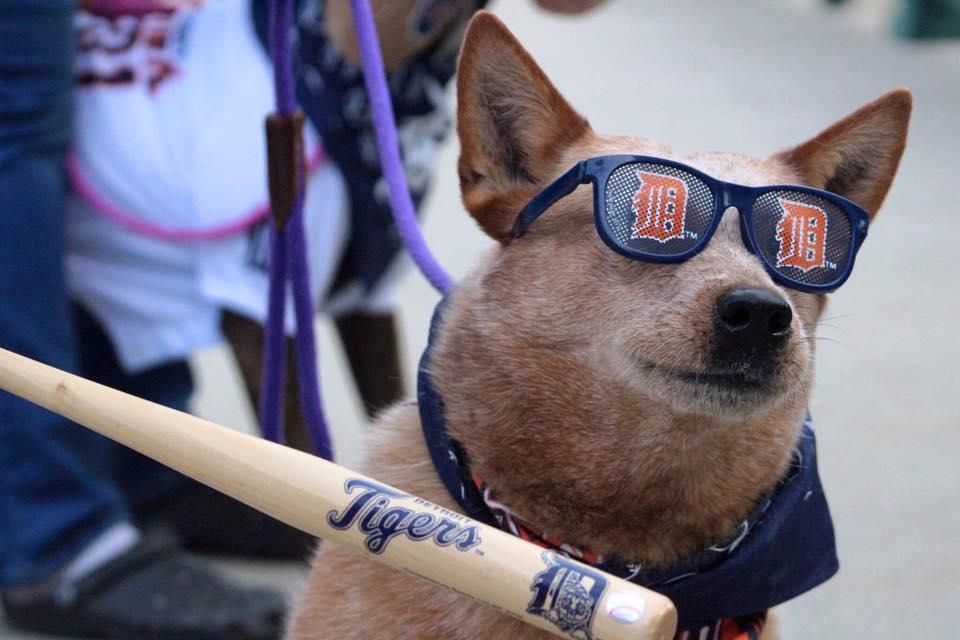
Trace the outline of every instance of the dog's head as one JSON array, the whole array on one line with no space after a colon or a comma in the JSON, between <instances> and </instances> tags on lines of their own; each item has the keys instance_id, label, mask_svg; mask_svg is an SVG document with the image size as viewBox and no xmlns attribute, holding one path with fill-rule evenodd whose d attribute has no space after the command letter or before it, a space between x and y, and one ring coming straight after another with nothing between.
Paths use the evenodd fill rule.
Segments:
<instances>
[{"instance_id":1,"label":"dog's head","mask_svg":"<svg viewBox=\"0 0 960 640\"><path fill-rule=\"evenodd\" d=\"M813 375L814 334L826 297L779 287L742 241L736 210L727 211L707 248L683 263L659 264L631 260L606 247L594 227L591 186L583 186L556 203L518 239L510 233L520 210L551 181L582 159L609 154L639 154L679 160L721 180L752 186L791 183L825 189L844 196L874 215L888 190L905 143L911 96L904 90L889 92L795 149L764 158L713 152L677 157L668 146L643 139L597 134L557 91L529 55L495 17L483 13L472 21L463 47L458 78L459 171L465 208L498 245L459 288L444 326L435 364L437 385L446 403L451 433L465 444L477 471L498 487L508 504L556 533L606 552L633 553L660 560L721 536L782 473L802 420Z\"/></svg>"}]
</instances>

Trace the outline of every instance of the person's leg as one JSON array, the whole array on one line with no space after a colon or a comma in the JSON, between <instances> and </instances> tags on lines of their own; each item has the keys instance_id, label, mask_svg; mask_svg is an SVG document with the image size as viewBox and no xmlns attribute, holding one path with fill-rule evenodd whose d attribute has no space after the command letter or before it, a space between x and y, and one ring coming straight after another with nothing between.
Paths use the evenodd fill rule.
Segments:
<instances>
[{"instance_id":1,"label":"person's leg","mask_svg":"<svg viewBox=\"0 0 960 640\"><path fill-rule=\"evenodd\" d=\"M70 136L74 2L65 0L43 2L0 0L0 346L64 369L76 371L78 366L72 318L63 275L65 191L63 159ZM98 436L36 406L0 392L0 590L35 584L47 579L104 530L127 517L120 495L112 487L103 460L103 440Z\"/></svg>"},{"instance_id":2,"label":"person's leg","mask_svg":"<svg viewBox=\"0 0 960 640\"><path fill-rule=\"evenodd\" d=\"M193 389L193 377L188 363L184 360L169 362L133 374L125 371L109 338L100 323L78 303L73 308L79 342L80 374L84 377L147 400L185 412L189 411L189 404ZM196 484L191 479L122 445L106 440L104 444L105 466L109 469L111 481L123 496L126 503L132 511L146 510L169 501L171 497Z\"/></svg>"},{"instance_id":3,"label":"person's leg","mask_svg":"<svg viewBox=\"0 0 960 640\"><path fill-rule=\"evenodd\" d=\"M108 472L110 452L106 439L5 393L0 393L0 595L7 624L29 630L85 637L178 637L202 640L271 640L281 635L283 600L274 592L231 585L205 565L185 556L172 543L143 539L128 521L127 509ZM76 336L63 273L65 192L63 158L70 137L74 0L0 0L0 346L68 370L79 370Z\"/></svg>"},{"instance_id":4,"label":"person's leg","mask_svg":"<svg viewBox=\"0 0 960 640\"><path fill-rule=\"evenodd\" d=\"M222 311L221 326L242 376L250 400L259 416L260 397L263 372L263 351L265 339L265 331L263 326L255 321L232 311ZM287 446L312 453L312 446L307 432L305 419L302 408L297 380L295 340L288 337L286 341L286 368L284 394L284 432Z\"/></svg>"},{"instance_id":5,"label":"person's leg","mask_svg":"<svg viewBox=\"0 0 960 640\"><path fill-rule=\"evenodd\" d=\"M315 544L314 537L267 516L231 498L196 483L181 494L180 499L150 513L137 510L145 519L161 520L173 526L188 549L234 555L296 559L304 559ZM221 325L243 378L249 399L256 409L259 403L262 374L262 356L265 331L260 324L239 314L224 309ZM292 339L288 339L286 383L284 398L287 445L309 452L313 451L307 434L296 382L295 351ZM228 521L230 526L221 526Z\"/></svg>"},{"instance_id":6,"label":"person's leg","mask_svg":"<svg viewBox=\"0 0 960 640\"><path fill-rule=\"evenodd\" d=\"M394 313L357 310L344 313L335 317L338 334L348 359L353 377L369 418L403 398L405 392L396 319ZM229 311L223 311L221 326L242 375L249 397L258 411L262 376L263 327L254 321ZM287 445L308 452L312 451L302 410L296 374L296 350L294 340L288 337L284 399L284 431Z\"/></svg>"},{"instance_id":7,"label":"person's leg","mask_svg":"<svg viewBox=\"0 0 960 640\"><path fill-rule=\"evenodd\" d=\"M354 311L340 315L335 318L338 334L349 361L353 377L367 413L370 418L402 399L405 393L397 328L395 314Z\"/></svg>"}]
</instances>

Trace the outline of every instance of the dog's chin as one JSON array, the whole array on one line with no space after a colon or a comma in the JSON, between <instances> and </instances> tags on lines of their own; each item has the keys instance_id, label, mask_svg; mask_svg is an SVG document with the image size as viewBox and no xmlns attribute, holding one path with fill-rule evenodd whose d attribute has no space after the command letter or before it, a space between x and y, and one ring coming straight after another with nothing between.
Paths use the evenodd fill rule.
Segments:
<instances>
[{"instance_id":1,"label":"dog's chin","mask_svg":"<svg viewBox=\"0 0 960 640\"><path fill-rule=\"evenodd\" d=\"M788 377L778 368L749 369L737 368L678 369L660 366L649 363L642 363L643 385L646 392L680 412L716 416L743 417L767 408L790 394L802 383L802 375Z\"/></svg>"}]
</instances>

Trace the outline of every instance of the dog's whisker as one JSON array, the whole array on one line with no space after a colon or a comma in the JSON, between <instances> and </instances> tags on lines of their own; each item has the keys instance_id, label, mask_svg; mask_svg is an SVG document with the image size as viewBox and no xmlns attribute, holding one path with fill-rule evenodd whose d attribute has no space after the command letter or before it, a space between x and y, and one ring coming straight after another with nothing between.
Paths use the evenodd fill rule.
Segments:
<instances>
[{"instance_id":1,"label":"dog's whisker","mask_svg":"<svg viewBox=\"0 0 960 640\"><path fill-rule=\"evenodd\" d=\"M838 325L827 323L820 322L813 325L814 327L818 329L822 328L826 328L843 333L847 333L846 329Z\"/></svg>"},{"instance_id":2,"label":"dog's whisker","mask_svg":"<svg viewBox=\"0 0 960 640\"><path fill-rule=\"evenodd\" d=\"M846 344L841 341L836 339L831 338L822 336L804 336L806 337L799 338L797 343L793 344L799 344L800 342L811 343L818 341L828 342L841 345Z\"/></svg>"},{"instance_id":3,"label":"dog's whisker","mask_svg":"<svg viewBox=\"0 0 960 640\"><path fill-rule=\"evenodd\" d=\"M830 321L847 318L854 317L854 314L850 313L845 314L841 314L833 315L821 318L818 322Z\"/></svg>"}]
</instances>

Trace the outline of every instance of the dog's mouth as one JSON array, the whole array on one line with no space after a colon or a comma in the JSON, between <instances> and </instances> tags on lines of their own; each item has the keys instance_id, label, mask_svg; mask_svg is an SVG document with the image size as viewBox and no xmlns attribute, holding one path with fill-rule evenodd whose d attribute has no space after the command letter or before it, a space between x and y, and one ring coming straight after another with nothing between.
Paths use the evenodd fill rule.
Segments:
<instances>
[{"instance_id":1,"label":"dog's mouth","mask_svg":"<svg viewBox=\"0 0 960 640\"><path fill-rule=\"evenodd\" d=\"M718 392L724 395L757 396L775 395L781 387L782 382L777 374L776 367L710 367L702 369L679 369L647 362L643 362L641 368L653 375L682 383L685 387L692 388L702 393Z\"/></svg>"},{"instance_id":2,"label":"dog's mouth","mask_svg":"<svg viewBox=\"0 0 960 640\"><path fill-rule=\"evenodd\" d=\"M750 392L769 390L775 386L775 375L772 371L764 373L755 371L727 370L714 369L716 370L688 371L672 372L674 376L686 383L721 388L727 390Z\"/></svg>"}]
</instances>

